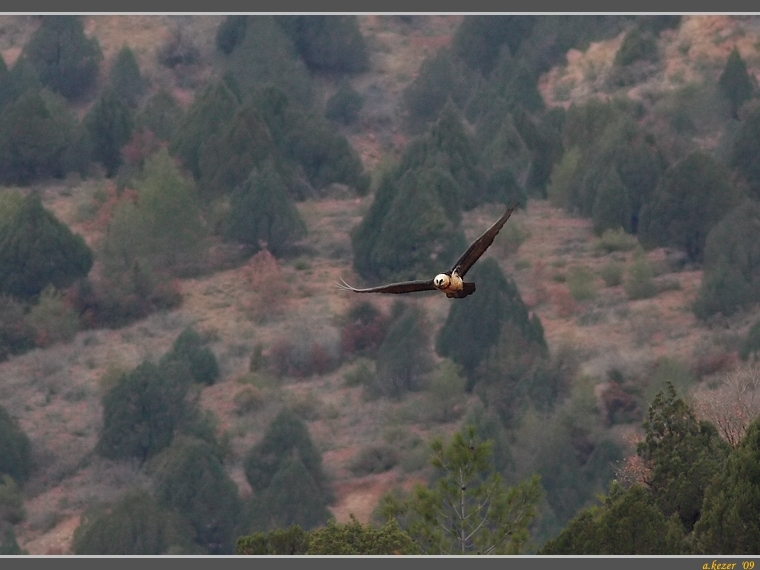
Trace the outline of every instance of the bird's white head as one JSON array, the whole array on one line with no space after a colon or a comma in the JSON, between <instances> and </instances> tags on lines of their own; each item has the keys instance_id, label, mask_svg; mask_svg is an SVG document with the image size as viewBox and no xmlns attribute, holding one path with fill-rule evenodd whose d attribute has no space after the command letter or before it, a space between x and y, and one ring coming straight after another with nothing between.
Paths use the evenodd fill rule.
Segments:
<instances>
[{"instance_id":1,"label":"bird's white head","mask_svg":"<svg viewBox=\"0 0 760 570\"><path fill-rule=\"evenodd\" d=\"M448 288L450 284L450 277L445 274L439 274L434 278L433 283L436 288L440 290L444 290Z\"/></svg>"}]
</instances>

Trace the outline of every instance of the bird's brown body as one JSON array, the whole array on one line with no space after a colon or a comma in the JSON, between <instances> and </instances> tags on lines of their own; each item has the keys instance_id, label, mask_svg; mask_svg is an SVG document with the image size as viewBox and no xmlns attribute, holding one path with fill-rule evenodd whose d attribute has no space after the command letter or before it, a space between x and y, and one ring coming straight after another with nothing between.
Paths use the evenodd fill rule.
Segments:
<instances>
[{"instance_id":1,"label":"bird's brown body","mask_svg":"<svg viewBox=\"0 0 760 570\"><path fill-rule=\"evenodd\" d=\"M400 294L413 292L438 290L444 292L448 298L463 298L475 292L476 288L474 283L464 281L463 279L467 272L472 266L483 254L493 242L495 237L517 207L517 203L506 210L496 222L467 248L449 271L438 275L434 279L401 282L382 286L362 289L355 288L342 281L337 287L359 293L375 293Z\"/></svg>"}]
</instances>

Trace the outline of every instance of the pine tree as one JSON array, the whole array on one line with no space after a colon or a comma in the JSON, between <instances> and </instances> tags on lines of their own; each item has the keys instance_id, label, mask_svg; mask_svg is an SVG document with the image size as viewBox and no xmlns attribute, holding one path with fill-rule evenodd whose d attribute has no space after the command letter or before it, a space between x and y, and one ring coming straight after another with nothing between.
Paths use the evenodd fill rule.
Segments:
<instances>
[{"instance_id":1,"label":"pine tree","mask_svg":"<svg viewBox=\"0 0 760 570\"><path fill-rule=\"evenodd\" d=\"M121 150L130 138L133 127L133 120L128 107L116 94L112 89L107 87L85 117L84 122L89 132L92 146L92 156L95 161L102 163L108 176L113 176L118 168L122 161Z\"/></svg>"},{"instance_id":2,"label":"pine tree","mask_svg":"<svg viewBox=\"0 0 760 570\"><path fill-rule=\"evenodd\" d=\"M176 100L170 92L164 89L160 89L157 93L149 98L144 106L137 115L135 121L136 127L141 128L148 128L160 141L170 141L175 131L182 120L183 116L183 111Z\"/></svg>"},{"instance_id":3,"label":"pine tree","mask_svg":"<svg viewBox=\"0 0 760 570\"><path fill-rule=\"evenodd\" d=\"M736 135L730 157L730 166L736 169L749 185L750 191L755 199L760 199L760 106L751 109L741 125Z\"/></svg>"},{"instance_id":4,"label":"pine tree","mask_svg":"<svg viewBox=\"0 0 760 570\"><path fill-rule=\"evenodd\" d=\"M4 408L0 406L0 475L6 474L11 476L17 484L21 484L28 479L32 469L31 456L31 443L28 437L19 425L17 420L13 419Z\"/></svg>"},{"instance_id":5,"label":"pine tree","mask_svg":"<svg viewBox=\"0 0 760 570\"><path fill-rule=\"evenodd\" d=\"M214 354L206 345L207 344L192 327L187 327L177 338L171 350L163 357L162 361L178 360L186 363L195 381L207 385L212 385L219 375L219 369L217 360Z\"/></svg>"},{"instance_id":6,"label":"pine tree","mask_svg":"<svg viewBox=\"0 0 760 570\"><path fill-rule=\"evenodd\" d=\"M81 236L74 234L43 207L39 198L33 194L25 197L14 217L0 226L0 292L26 299L38 295L46 286L51 285L60 290L69 286L74 280L87 275L93 263L93 255Z\"/></svg>"},{"instance_id":7,"label":"pine tree","mask_svg":"<svg viewBox=\"0 0 760 570\"><path fill-rule=\"evenodd\" d=\"M84 33L83 25L79 16L44 16L40 26L23 49L22 54L34 67L43 85L71 100L83 98L96 83L99 65L103 57L96 38L88 39Z\"/></svg>"},{"instance_id":8,"label":"pine tree","mask_svg":"<svg viewBox=\"0 0 760 570\"><path fill-rule=\"evenodd\" d=\"M723 71L719 79L718 84L721 91L728 100L730 104L731 115L733 119L738 120L738 111L742 104L752 96L754 91L754 87L746 68L746 64L739 53L738 49L734 47L727 60Z\"/></svg>"},{"instance_id":9,"label":"pine tree","mask_svg":"<svg viewBox=\"0 0 760 570\"><path fill-rule=\"evenodd\" d=\"M261 171L254 170L246 182L233 192L230 201L231 205L226 232L227 237L249 244L257 251L264 246L277 256L289 245L306 235L306 227L288 193L284 183L271 162L266 162Z\"/></svg>"},{"instance_id":10,"label":"pine tree","mask_svg":"<svg viewBox=\"0 0 760 570\"><path fill-rule=\"evenodd\" d=\"M182 438L174 441L171 446L151 461L150 470L156 481L156 497L161 504L189 521L195 531L195 541L211 554L232 554L234 530L240 506L237 491L237 487L226 472L216 449L207 442L190 438Z\"/></svg>"},{"instance_id":11,"label":"pine tree","mask_svg":"<svg viewBox=\"0 0 760 570\"><path fill-rule=\"evenodd\" d=\"M275 20L290 37L307 66L312 69L353 73L365 71L369 64L366 44L360 31L357 16L317 15L306 16L276 16Z\"/></svg>"},{"instance_id":12,"label":"pine tree","mask_svg":"<svg viewBox=\"0 0 760 570\"><path fill-rule=\"evenodd\" d=\"M433 457L431 462L438 474L432 487L418 485L410 499L400 502L388 494L383 498L382 512L388 519L395 518L423 553L439 555L468 554L519 554L528 540L528 527L537 515L537 506L543 495L537 475L513 487L507 487L490 462L490 443L477 440L474 426L468 426L461 432L456 432L446 445L438 438L431 443Z\"/></svg>"},{"instance_id":13,"label":"pine tree","mask_svg":"<svg viewBox=\"0 0 760 570\"><path fill-rule=\"evenodd\" d=\"M126 44L117 54L110 71L110 85L118 97L120 97L128 107L133 108L136 106L145 89L145 82L140 72L139 66L135 57L134 53Z\"/></svg>"},{"instance_id":14,"label":"pine tree","mask_svg":"<svg viewBox=\"0 0 760 570\"><path fill-rule=\"evenodd\" d=\"M601 235L605 230L610 229L616 230L620 228L630 232L631 208L626 189L615 169L611 167L597 188L596 195L592 211L593 227L595 235Z\"/></svg>"}]
</instances>

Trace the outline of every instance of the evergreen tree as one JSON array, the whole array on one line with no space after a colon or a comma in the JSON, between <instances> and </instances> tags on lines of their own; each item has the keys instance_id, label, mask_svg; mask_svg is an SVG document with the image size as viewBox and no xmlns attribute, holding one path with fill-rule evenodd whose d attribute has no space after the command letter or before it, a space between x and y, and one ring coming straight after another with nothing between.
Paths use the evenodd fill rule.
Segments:
<instances>
[{"instance_id":1,"label":"evergreen tree","mask_svg":"<svg viewBox=\"0 0 760 570\"><path fill-rule=\"evenodd\" d=\"M599 236L606 230L611 229L616 230L621 228L630 232L630 213L631 209L628 198L626 189L615 169L610 168L597 188L592 212L593 228L595 234Z\"/></svg>"},{"instance_id":2,"label":"evergreen tree","mask_svg":"<svg viewBox=\"0 0 760 570\"><path fill-rule=\"evenodd\" d=\"M112 89L107 87L85 117L84 122L88 130L92 145L92 158L96 161L102 163L106 170L108 176L114 175L122 161L121 150L130 138L133 127L133 120L128 107L116 94Z\"/></svg>"},{"instance_id":3,"label":"evergreen tree","mask_svg":"<svg viewBox=\"0 0 760 570\"><path fill-rule=\"evenodd\" d=\"M418 554L418 549L407 533L401 530L395 520L386 522L381 528L376 528L370 525L363 526L351 514L351 521L345 524L337 523L333 520L329 520L326 527L316 529L311 532L309 543L308 554L313 555L401 555Z\"/></svg>"},{"instance_id":4,"label":"evergreen tree","mask_svg":"<svg viewBox=\"0 0 760 570\"><path fill-rule=\"evenodd\" d=\"M24 199L15 215L5 223L0 223L0 293L5 293L21 298L29 298L38 295L46 286L51 285L60 290L69 286L74 280L87 275L93 263L93 255L81 236L73 234L68 227L59 221L43 207L39 197L30 194Z\"/></svg>"},{"instance_id":5,"label":"evergreen tree","mask_svg":"<svg viewBox=\"0 0 760 570\"><path fill-rule=\"evenodd\" d=\"M731 452L724 464L717 466L715 480L706 490L701 518L694 528L695 541L698 552L702 553L739 555L757 552L760 547L760 487L760 423L756 418L748 429L739 446Z\"/></svg>"},{"instance_id":6,"label":"evergreen tree","mask_svg":"<svg viewBox=\"0 0 760 570\"><path fill-rule=\"evenodd\" d=\"M211 554L231 554L233 547L233 533L240 506L236 486L227 474L216 449L207 442L191 438L182 438L174 441L171 446L151 461L150 469L156 481L156 497L161 504L177 513L190 522L195 532L195 541Z\"/></svg>"},{"instance_id":7,"label":"evergreen tree","mask_svg":"<svg viewBox=\"0 0 760 570\"><path fill-rule=\"evenodd\" d=\"M639 239L645 247L672 246L683 249L691 260L701 261L707 235L726 213L738 204L738 193L731 183L729 173L710 156L697 151L670 167L664 174L654 193L651 202L642 209L639 233Z\"/></svg>"},{"instance_id":8,"label":"evergreen tree","mask_svg":"<svg viewBox=\"0 0 760 570\"><path fill-rule=\"evenodd\" d=\"M291 464L296 458L306 470L327 503L331 500L332 494L328 487L326 477L323 472L321 455L313 443L306 426L294 413L286 408L280 412L267 429L262 440L251 449L244 462L244 470L248 481L255 493L260 494L271 485L275 475L286 461L291 460Z\"/></svg>"},{"instance_id":9,"label":"evergreen tree","mask_svg":"<svg viewBox=\"0 0 760 570\"><path fill-rule=\"evenodd\" d=\"M116 95L129 107L134 108L137 104L145 89L145 82L140 72L139 66L133 52L126 44L118 53L111 67L109 82Z\"/></svg>"},{"instance_id":10,"label":"evergreen tree","mask_svg":"<svg viewBox=\"0 0 760 570\"><path fill-rule=\"evenodd\" d=\"M303 16L275 16L276 21L289 36L306 64L310 69L354 73L367 70L369 62L366 45L360 30L356 16L342 15L305 15Z\"/></svg>"},{"instance_id":11,"label":"evergreen tree","mask_svg":"<svg viewBox=\"0 0 760 570\"><path fill-rule=\"evenodd\" d=\"M508 48L510 55L514 56L525 38L530 35L536 21L536 16L508 15L492 16L465 16L455 34L453 44L455 53L472 67L477 67L485 76L490 73L499 58L504 45Z\"/></svg>"},{"instance_id":12,"label":"evergreen tree","mask_svg":"<svg viewBox=\"0 0 760 570\"><path fill-rule=\"evenodd\" d=\"M537 514L537 506L543 494L537 475L513 487L507 487L490 462L490 442L478 442L474 426L467 426L463 432L456 432L445 446L439 439L431 443L433 454L432 464L439 475L431 487L418 485L410 499L400 502L389 495L385 496L381 511L388 519L395 518L423 553L439 555L466 554L519 554L528 540L528 528Z\"/></svg>"},{"instance_id":13,"label":"evergreen tree","mask_svg":"<svg viewBox=\"0 0 760 570\"><path fill-rule=\"evenodd\" d=\"M227 128L218 135L213 135L201 146L199 162L203 192L205 197L210 198L221 196L245 183L254 168L260 168L267 158L272 158L276 151L272 137L263 118L252 101L240 108L228 123Z\"/></svg>"},{"instance_id":14,"label":"evergreen tree","mask_svg":"<svg viewBox=\"0 0 760 570\"><path fill-rule=\"evenodd\" d=\"M369 388L372 395L398 398L409 391L416 391L421 387L424 376L432 367L427 329L422 310L412 305L403 305L399 304L395 308L398 313L389 326L388 332L378 349L377 358L377 373L372 384Z\"/></svg>"},{"instance_id":15,"label":"evergreen tree","mask_svg":"<svg viewBox=\"0 0 760 570\"><path fill-rule=\"evenodd\" d=\"M171 350L163 357L162 361L178 360L186 363L195 381L203 384L212 385L219 375L219 369L217 360L214 354L206 345L207 344L192 327L187 327L177 338Z\"/></svg>"},{"instance_id":16,"label":"evergreen tree","mask_svg":"<svg viewBox=\"0 0 760 570\"><path fill-rule=\"evenodd\" d=\"M149 129L160 141L170 141L174 133L181 121L183 116L183 111L176 100L170 92L164 89L160 89L157 93L149 98L144 106L137 115L135 121L136 127Z\"/></svg>"},{"instance_id":17,"label":"evergreen tree","mask_svg":"<svg viewBox=\"0 0 760 570\"><path fill-rule=\"evenodd\" d=\"M29 478L32 469L31 458L31 442L16 420L12 418L4 408L0 406L0 475L6 474L11 476L19 485Z\"/></svg>"},{"instance_id":18,"label":"evergreen tree","mask_svg":"<svg viewBox=\"0 0 760 570\"><path fill-rule=\"evenodd\" d=\"M297 525L293 525L289 527L273 529L268 532L257 532L250 535L238 537L236 547L236 555L306 555L309 547L310 534Z\"/></svg>"},{"instance_id":19,"label":"evergreen tree","mask_svg":"<svg viewBox=\"0 0 760 570\"><path fill-rule=\"evenodd\" d=\"M38 92L44 87L39 78L35 69L28 59L22 54L17 59L15 63L8 73L7 78L7 82L3 89L8 103L14 101L23 94L29 91Z\"/></svg>"},{"instance_id":20,"label":"evergreen tree","mask_svg":"<svg viewBox=\"0 0 760 570\"><path fill-rule=\"evenodd\" d=\"M216 47L226 55L229 55L238 45L242 40L246 32L248 15L229 15L219 24L215 38Z\"/></svg>"},{"instance_id":21,"label":"evergreen tree","mask_svg":"<svg viewBox=\"0 0 760 570\"><path fill-rule=\"evenodd\" d=\"M656 61L658 56L657 44L654 35L646 31L642 31L638 26L634 26L625 36L615 57L614 62L616 66L621 67L628 66L639 61Z\"/></svg>"},{"instance_id":22,"label":"evergreen tree","mask_svg":"<svg viewBox=\"0 0 760 570\"><path fill-rule=\"evenodd\" d=\"M0 362L7 360L10 355L23 353L34 348L36 333L26 318L24 312L24 306L16 299L8 295L0 295Z\"/></svg>"},{"instance_id":23,"label":"evergreen tree","mask_svg":"<svg viewBox=\"0 0 760 570\"><path fill-rule=\"evenodd\" d=\"M284 183L271 162L266 162L261 171L254 170L246 182L234 191L230 201L231 205L226 232L227 237L251 245L257 251L263 247L278 255L289 245L306 236L306 227L293 202L289 197Z\"/></svg>"},{"instance_id":24,"label":"evergreen tree","mask_svg":"<svg viewBox=\"0 0 760 570\"><path fill-rule=\"evenodd\" d=\"M742 104L752 96L754 89L753 84L747 71L746 64L739 53L738 49L734 47L727 60L726 64L718 82L719 87L722 93L728 100L730 104L731 115L733 119L738 120L738 111Z\"/></svg>"},{"instance_id":25,"label":"evergreen tree","mask_svg":"<svg viewBox=\"0 0 760 570\"><path fill-rule=\"evenodd\" d=\"M36 71L43 85L71 100L83 98L96 83L99 65L103 57L97 39L86 37L80 17L67 15L44 16L40 25L23 49L22 55L27 58Z\"/></svg>"},{"instance_id":26,"label":"evergreen tree","mask_svg":"<svg viewBox=\"0 0 760 570\"><path fill-rule=\"evenodd\" d=\"M730 166L736 169L747 182L754 199L760 199L760 106L753 106L742 123L735 137L730 157Z\"/></svg>"},{"instance_id":27,"label":"evergreen tree","mask_svg":"<svg viewBox=\"0 0 760 570\"><path fill-rule=\"evenodd\" d=\"M343 81L339 86L335 94L328 99L326 105L325 117L333 121L339 121L346 125L351 125L356 119L364 103L364 97L355 90L347 81Z\"/></svg>"},{"instance_id":28,"label":"evergreen tree","mask_svg":"<svg viewBox=\"0 0 760 570\"><path fill-rule=\"evenodd\" d=\"M171 362L158 366L146 361L131 372L124 374L116 385L103 396L103 425L96 448L101 455L113 459L137 457L142 463L171 444L177 429L187 421L190 411L186 398L190 373L184 364Z\"/></svg>"},{"instance_id":29,"label":"evergreen tree","mask_svg":"<svg viewBox=\"0 0 760 570\"><path fill-rule=\"evenodd\" d=\"M196 97L175 132L169 149L181 157L185 167L189 169L198 180L201 175L199 162L202 145L215 134L221 132L236 112L239 102L224 82L218 82L209 86Z\"/></svg>"},{"instance_id":30,"label":"evergreen tree","mask_svg":"<svg viewBox=\"0 0 760 570\"><path fill-rule=\"evenodd\" d=\"M98 508L91 509L85 513L79 526L74 533L72 549L76 555L140 555L185 554L193 553L190 537L193 532L187 528L187 523L175 514L157 505L156 501L145 490L133 490L128 492L115 502L109 510Z\"/></svg>"}]
</instances>

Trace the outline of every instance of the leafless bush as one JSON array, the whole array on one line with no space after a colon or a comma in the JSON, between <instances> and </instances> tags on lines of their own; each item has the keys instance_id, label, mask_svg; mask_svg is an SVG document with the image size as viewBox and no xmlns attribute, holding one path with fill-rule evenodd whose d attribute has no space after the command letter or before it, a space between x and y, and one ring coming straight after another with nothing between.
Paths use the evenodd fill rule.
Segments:
<instances>
[{"instance_id":1,"label":"leafless bush","mask_svg":"<svg viewBox=\"0 0 760 570\"><path fill-rule=\"evenodd\" d=\"M720 434L732 447L736 447L742 439L750 422L760 414L760 366L756 363L749 363L726 375L724 381L716 390L699 392L695 397L694 407L698 417L714 424Z\"/></svg>"}]
</instances>

